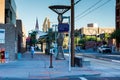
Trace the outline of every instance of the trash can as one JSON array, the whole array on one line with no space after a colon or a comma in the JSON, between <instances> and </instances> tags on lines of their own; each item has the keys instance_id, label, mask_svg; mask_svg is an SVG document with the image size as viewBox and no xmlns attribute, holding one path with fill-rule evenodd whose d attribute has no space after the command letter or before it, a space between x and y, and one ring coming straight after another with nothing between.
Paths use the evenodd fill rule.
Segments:
<instances>
[{"instance_id":1,"label":"trash can","mask_svg":"<svg viewBox=\"0 0 120 80\"><path fill-rule=\"evenodd\" d=\"M19 54L17 56L18 60L21 59L21 53L17 53Z\"/></svg>"},{"instance_id":2,"label":"trash can","mask_svg":"<svg viewBox=\"0 0 120 80\"><path fill-rule=\"evenodd\" d=\"M5 51L3 49L0 53L1 59L1 63L4 63L5 61Z\"/></svg>"}]
</instances>

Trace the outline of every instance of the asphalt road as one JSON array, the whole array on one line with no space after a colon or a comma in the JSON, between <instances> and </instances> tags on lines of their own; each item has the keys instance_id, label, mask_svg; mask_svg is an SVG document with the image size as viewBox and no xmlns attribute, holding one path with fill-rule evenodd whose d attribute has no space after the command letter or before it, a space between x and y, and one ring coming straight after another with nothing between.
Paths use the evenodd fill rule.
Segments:
<instances>
[{"instance_id":1,"label":"asphalt road","mask_svg":"<svg viewBox=\"0 0 120 80\"><path fill-rule=\"evenodd\" d=\"M50 80L120 80L120 77L82 77L80 76L81 77L71 78L71 77L55 78L55 79L50 79ZM43 79L19 79L19 78L0 78L0 80L43 80ZM46 80L44 79L44 80ZM47 79L47 80L49 80Z\"/></svg>"},{"instance_id":2,"label":"asphalt road","mask_svg":"<svg viewBox=\"0 0 120 80\"><path fill-rule=\"evenodd\" d=\"M90 50L81 50L81 52L74 54L77 55L82 55L86 57L89 57L103 60L112 61L120 62L120 53L116 52L112 53L98 53L97 51L93 51L92 49Z\"/></svg>"}]
</instances>

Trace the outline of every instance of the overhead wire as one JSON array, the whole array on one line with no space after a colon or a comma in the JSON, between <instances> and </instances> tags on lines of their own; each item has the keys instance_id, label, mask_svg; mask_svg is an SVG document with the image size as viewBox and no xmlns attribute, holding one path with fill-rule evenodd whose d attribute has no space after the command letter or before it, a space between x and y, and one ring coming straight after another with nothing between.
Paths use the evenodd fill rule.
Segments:
<instances>
[{"instance_id":1,"label":"overhead wire","mask_svg":"<svg viewBox=\"0 0 120 80\"><path fill-rule=\"evenodd\" d=\"M95 4L94 4L88 8L80 14L75 17L76 18L77 18L85 13L89 10L91 9L100 3L102 0L97 1Z\"/></svg>"},{"instance_id":2,"label":"overhead wire","mask_svg":"<svg viewBox=\"0 0 120 80\"><path fill-rule=\"evenodd\" d=\"M111 1L112 0L108 0L99 6L91 10L85 14L83 16L79 17L79 19L74 20L76 21L82 18L94 11L105 5ZM85 13L85 12L84 11L84 13Z\"/></svg>"}]
</instances>

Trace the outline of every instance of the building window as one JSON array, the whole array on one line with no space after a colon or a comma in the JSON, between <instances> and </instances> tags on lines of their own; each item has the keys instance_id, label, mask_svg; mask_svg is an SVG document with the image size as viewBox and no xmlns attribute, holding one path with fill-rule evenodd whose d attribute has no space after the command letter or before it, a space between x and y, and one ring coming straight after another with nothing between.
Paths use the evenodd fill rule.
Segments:
<instances>
[{"instance_id":1,"label":"building window","mask_svg":"<svg viewBox=\"0 0 120 80\"><path fill-rule=\"evenodd\" d=\"M120 29L120 25L118 21L116 24L116 29Z\"/></svg>"},{"instance_id":2,"label":"building window","mask_svg":"<svg viewBox=\"0 0 120 80\"><path fill-rule=\"evenodd\" d=\"M116 16L119 16L120 14L119 15L120 11L118 8L116 11Z\"/></svg>"},{"instance_id":3,"label":"building window","mask_svg":"<svg viewBox=\"0 0 120 80\"><path fill-rule=\"evenodd\" d=\"M115 1L118 3L120 2L120 0Z\"/></svg>"}]
</instances>

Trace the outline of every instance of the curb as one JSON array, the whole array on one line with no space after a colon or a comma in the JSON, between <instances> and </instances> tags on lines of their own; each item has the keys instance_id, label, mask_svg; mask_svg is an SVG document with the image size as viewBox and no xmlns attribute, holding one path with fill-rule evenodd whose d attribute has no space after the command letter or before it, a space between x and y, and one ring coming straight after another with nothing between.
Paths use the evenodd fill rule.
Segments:
<instances>
[{"instance_id":1,"label":"curb","mask_svg":"<svg viewBox=\"0 0 120 80\"><path fill-rule=\"evenodd\" d=\"M92 55L84 55L84 54L81 56L92 58L102 60L112 62L120 63L120 61L118 60L114 60L106 58L99 57Z\"/></svg>"}]
</instances>

